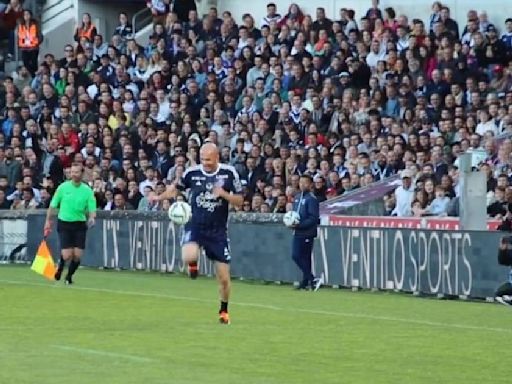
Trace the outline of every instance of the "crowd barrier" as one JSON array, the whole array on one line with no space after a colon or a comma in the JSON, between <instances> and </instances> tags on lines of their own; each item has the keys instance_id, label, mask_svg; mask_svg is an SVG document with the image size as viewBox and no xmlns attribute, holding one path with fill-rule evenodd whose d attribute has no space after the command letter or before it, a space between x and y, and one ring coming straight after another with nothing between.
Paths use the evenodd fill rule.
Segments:
<instances>
[{"instance_id":1,"label":"crowd barrier","mask_svg":"<svg viewBox=\"0 0 512 384\"><path fill-rule=\"evenodd\" d=\"M354 288L390 290L436 295L482 298L492 297L497 286L507 278L508 270L497 264L497 247L502 233L494 231L435 230L416 228L376 228L333 226L321 226L314 250L314 270L316 275L322 275L327 285ZM95 226L89 232L83 265L101 268L147 270L166 272L177 272L185 270L180 257L180 243L182 228L173 225L164 214L125 212L101 212ZM238 214L231 216L229 228L231 243L233 275L240 278L270 281L295 282L301 278L290 257L292 232L282 225L280 215ZM26 261L31 261L41 240L45 213L39 212L26 216L27 236ZM56 259L60 250L55 230L47 240ZM201 274L214 274L213 265L202 255L200 266Z\"/></svg>"}]
</instances>

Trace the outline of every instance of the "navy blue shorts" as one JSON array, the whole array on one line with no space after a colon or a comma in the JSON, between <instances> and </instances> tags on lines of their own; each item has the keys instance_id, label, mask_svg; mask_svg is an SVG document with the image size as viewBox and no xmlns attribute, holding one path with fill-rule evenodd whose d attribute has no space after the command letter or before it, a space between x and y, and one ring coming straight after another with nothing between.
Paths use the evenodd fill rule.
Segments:
<instances>
[{"instance_id":1,"label":"navy blue shorts","mask_svg":"<svg viewBox=\"0 0 512 384\"><path fill-rule=\"evenodd\" d=\"M229 241L226 229L219 230L217 229L204 229L191 226L186 226L183 234L182 245L191 242L197 243L205 251L206 255L210 260L219 262L229 264L231 259Z\"/></svg>"}]
</instances>

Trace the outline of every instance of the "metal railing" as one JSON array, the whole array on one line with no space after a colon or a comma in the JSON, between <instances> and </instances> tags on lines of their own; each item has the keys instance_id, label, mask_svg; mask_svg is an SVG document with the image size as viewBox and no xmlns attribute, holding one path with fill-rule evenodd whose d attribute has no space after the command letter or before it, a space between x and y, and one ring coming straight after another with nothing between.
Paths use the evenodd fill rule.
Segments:
<instances>
[{"instance_id":1,"label":"metal railing","mask_svg":"<svg viewBox=\"0 0 512 384\"><path fill-rule=\"evenodd\" d=\"M152 22L153 19L152 14L149 8L144 8L139 11L133 15L132 20L133 35L134 35Z\"/></svg>"},{"instance_id":2,"label":"metal railing","mask_svg":"<svg viewBox=\"0 0 512 384\"><path fill-rule=\"evenodd\" d=\"M67 10L75 6L72 2L71 4L64 9L57 13L57 14L50 17L44 20L41 18L41 25L45 24L61 14ZM56 7L57 7L66 1L67 0L60 0L46 7L43 7L41 11L41 16L50 10Z\"/></svg>"},{"instance_id":3,"label":"metal railing","mask_svg":"<svg viewBox=\"0 0 512 384\"><path fill-rule=\"evenodd\" d=\"M74 8L74 6L75 5L71 4L70 5L64 8L58 13L44 20L41 24L45 24L60 16L63 13L72 8Z\"/></svg>"}]
</instances>

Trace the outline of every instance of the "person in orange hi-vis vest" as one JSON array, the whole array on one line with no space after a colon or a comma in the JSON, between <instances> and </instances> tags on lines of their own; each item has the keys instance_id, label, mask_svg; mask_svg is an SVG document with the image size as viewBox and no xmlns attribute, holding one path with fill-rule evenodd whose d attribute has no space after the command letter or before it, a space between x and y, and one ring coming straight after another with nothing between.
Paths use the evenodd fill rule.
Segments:
<instances>
[{"instance_id":1,"label":"person in orange hi-vis vest","mask_svg":"<svg viewBox=\"0 0 512 384\"><path fill-rule=\"evenodd\" d=\"M82 17L82 22L79 26L78 23L75 28L74 39L78 44L81 38L83 37L87 38L89 42L92 42L97 34L97 29L92 22L91 17L89 13L84 13Z\"/></svg>"},{"instance_id":2,"label":"person in orange hi-vis vest","mask_svg":"<svg viewBox=\"0 0 512 384\"><path fill-rule=\"evenodd\" d=\"M33 77L37 70L38 64L39 47L43 39L39 25L35 19L34 19L30 10L24 10L23 15L23 21L17 26L18 42L18 46L21 51L23 64L30 72Z\"/></svg>"}]
</instances>

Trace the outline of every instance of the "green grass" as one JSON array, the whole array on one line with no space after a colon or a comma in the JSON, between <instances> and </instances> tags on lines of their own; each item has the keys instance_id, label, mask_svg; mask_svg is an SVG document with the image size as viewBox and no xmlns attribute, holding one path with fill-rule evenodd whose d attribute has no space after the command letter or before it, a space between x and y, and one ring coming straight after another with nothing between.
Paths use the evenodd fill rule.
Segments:
<instances>
[{"instance_id":1,"label":"green grass","mask_svg":"<svg viewBox=\"0 0 512 384\"><path fill-rule=\"evenodd\" d=\"M112 272L79 269L74 287L46 281L25 267L1 266L0 274L0 384L76 384L239 383L243 384L328 383L372 384L381 383L447 383L510 383L510 358L512 354L512 312L507 307L488 304L413 298L405 295L327 289L314 293L293 291L290 286L264 285L234 282L231 306L232 325L224 326L217 324L217 289L215 280L203 277L193 281L181 276L139 272Z\"/></svg>"}]
</instances>

